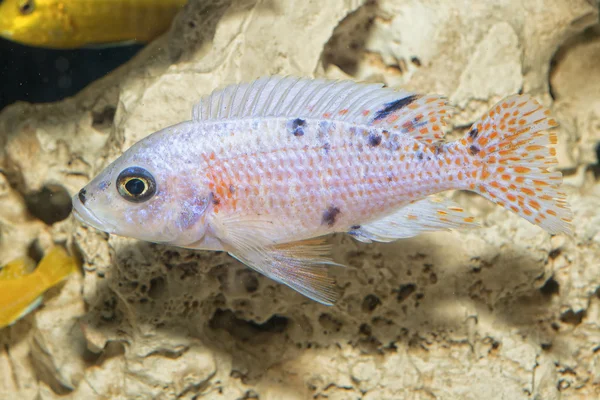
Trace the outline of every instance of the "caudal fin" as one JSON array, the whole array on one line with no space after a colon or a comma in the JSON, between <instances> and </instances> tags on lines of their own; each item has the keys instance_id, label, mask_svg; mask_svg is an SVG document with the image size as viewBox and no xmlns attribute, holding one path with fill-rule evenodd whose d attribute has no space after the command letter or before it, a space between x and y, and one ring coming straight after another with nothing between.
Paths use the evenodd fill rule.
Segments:
<instances>
[{"instance_id":1,"label":"caudal fin","mask_svg":"<svg viewBox=\"0 0 600 400\"><path fill-rule=\"evenodd\" d=\"M556 164L556 149L552 146L557 143L557 135L545 130L558 126L557 122L549 116L551 112L528 95L515 95L506 98L500 102L471 127L467 134L460 142L479 171L469 188L552 233L571 233L572 214L566 201L566 195L559 190L562 182L562 173L552 172L547 169Z\"/></svg>"}]
</instances>

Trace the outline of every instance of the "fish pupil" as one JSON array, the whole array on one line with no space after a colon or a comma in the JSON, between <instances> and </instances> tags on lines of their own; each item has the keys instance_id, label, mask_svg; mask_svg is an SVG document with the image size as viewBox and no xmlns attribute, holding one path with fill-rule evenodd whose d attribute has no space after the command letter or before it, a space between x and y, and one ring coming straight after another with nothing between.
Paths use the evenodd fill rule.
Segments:
<instances>
[{"instance_id":1,"label":"fish pupil","mask_svg":"<svg viewBox=\"0 0 600 400\"><path fill-rule=\"evenodd\" d=\"M133 178L128 181L125 185L125 187L130 194L136 196L137 196L143 193L146 187L146 185L142 180L137 178Z\"/></svg>"}]
</instances>

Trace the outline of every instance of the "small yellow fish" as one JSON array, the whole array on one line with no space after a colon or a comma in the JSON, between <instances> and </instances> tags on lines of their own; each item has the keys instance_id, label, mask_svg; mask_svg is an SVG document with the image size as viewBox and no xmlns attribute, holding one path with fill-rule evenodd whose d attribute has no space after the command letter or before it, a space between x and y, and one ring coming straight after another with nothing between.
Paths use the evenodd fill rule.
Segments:
<instances>
[{"instance_id":1,"label":"small yellow fish","mask_svg":"<svg viewBox=\"0 0 600 400\"><path fill-rule=\"evenodd\" d=\"M77 264L74 258L68 255L62 247L54 247L48 252L34 271L30 273L25 259L19 259L11 262L0 270L0 328L13 324L41 304L42 295L46 290L55 285L77 270Z\"/></svg>"},{"instance_id":2,"label":"small yellow fish","mask_svg":"<svg viewBox=\"0 0 600 400\"><path fill-rule=\"evenodd\" d=\"M59 49L79 48L84 46L110 44L125 42L148 42L167 30L178 11L186 4L187 0L5 0L0 3L0 36L25 45Z\"/></svg>"},{"instance_id":3,"label":"small yellow fish","mask_svg":"<svg viewBox=\"0 0 600 400\"><path fill-rule=\"evenodd\" d=\"M548 169L556 163L557 134L546 131L558 125L548 110L528 95L512 95L500 101L471 126L464 136L455 141L445 141L443 128L451 107L438 95L425 95L368 84L295 78L267 77L250 83L230 86L201 99L192 112L193 119L158 131L132 146L72 199L76 218L105 232L188 248L225 251L252 268L324 304L332 304L338 296L334 282L327 274L327 266L335 264L326 254L328 250L317 238L336 232L346 232L361 242L388 242L432 231L472 227L475 219L453 202L434 195L452 189L473 191L552 233L571 233L572 214L561 189L562 173Z\"/></svg>"}]
</instances>

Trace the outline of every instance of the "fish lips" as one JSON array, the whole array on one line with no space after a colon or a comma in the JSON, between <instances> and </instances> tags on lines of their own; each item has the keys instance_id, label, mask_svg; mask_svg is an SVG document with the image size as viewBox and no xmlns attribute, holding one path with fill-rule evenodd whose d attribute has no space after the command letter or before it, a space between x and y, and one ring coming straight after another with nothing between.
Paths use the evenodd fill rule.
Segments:
<instances>
[{"instance_id":1,"label":"fish lips","mask_svg":"<svg viewBox=\"0 0 600 400\"><path fill-rule=\"evenodd\" d=\"M88 208L84 206L76 195L72 199L73 211L74 217L82 223L104 232L111 233L115 233L115 227L101 220Z\"/></svg>"}]
</instances>

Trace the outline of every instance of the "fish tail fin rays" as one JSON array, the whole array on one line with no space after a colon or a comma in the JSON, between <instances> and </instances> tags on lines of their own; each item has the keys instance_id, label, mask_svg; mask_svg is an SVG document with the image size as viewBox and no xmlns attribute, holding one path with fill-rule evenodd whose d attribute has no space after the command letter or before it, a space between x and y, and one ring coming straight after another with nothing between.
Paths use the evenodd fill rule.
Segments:
<instances>
[{"instance_id":1,"label":"fish tail fin rays","mask_svg":"<svg viewBox=\"0 0 600 400\"><path fill-rule=\"evenodd\" d=\"M520 216L554 234L561 233L571 234L572 213L566 201L566 194L560 190L563 174L548 169L557 164L555 144L557 143L557 134L546 130L558 126L557 121L550 117L550 111L528 95L512 95L501 101L472 126L460 142L476 170L468 188L482 195L488 199L516 213Z\"/></svg>"},{"instance_id":2,"label":"fish tail fin rays","mask_svg":"<svg viewBox=\"0 0 600 400\"><path fill-rule=\"evenodd\" d=\"M432 195L410 204L385 217L360 226L354 226L348 233L357 240L368 243L375 241L380 242L389 242L404 238L413 237L426 232L443 231L453 229L465 229L478 226L473 217L467 214L465 210L452 201L443 197Z\"/></svg>"},{"instance_id":3,"label":"fish tail fin rays","mask_svg":"<svg viewBox=\"0 0 600 400\"><path fill-rule=\"evenodd\" d=\"M39 264L34 273L38 274L43 279L45 286L50 287L60 282L78 269L78 266L74 258L68 255L65 249L59 246L55 246L49 250Z\"/></svg>"}]
</instances>

